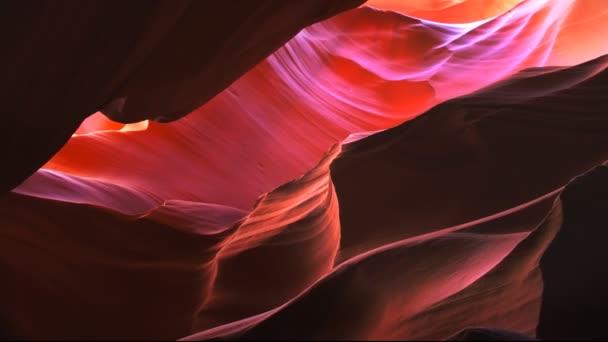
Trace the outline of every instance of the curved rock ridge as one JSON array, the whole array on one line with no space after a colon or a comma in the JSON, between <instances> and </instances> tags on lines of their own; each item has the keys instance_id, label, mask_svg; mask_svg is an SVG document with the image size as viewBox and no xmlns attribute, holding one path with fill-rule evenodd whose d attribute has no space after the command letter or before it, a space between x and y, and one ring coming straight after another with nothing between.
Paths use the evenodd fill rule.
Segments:
<instances>
[{"instance_id":1,"label":"curved rock ridge","mask_svg":"<svg viewBox=\"0 0 608 342\"><path fill-rule=\"evenodd\" d=\"M496 330L506 340L534 340L525 336L535 335L536 323L540 315L544 337L567 336L571 338L604 337L604 324L600 318L589 322L583 327L576 327L577 318L573 314L601 297L599 292L585 293L584 286L574 297L574 302L564 303L564 297L551 296L540 299L543 288L542 279L556 281L544 287L561 288L562 294L572 295L565 284L580 280L577 272L541 274L542 266L558 268L564 261L541 256L562 229L575 229L572 224L590 223L607 208L608 202L601 202L568 223L565 218L582 209L581 202L566 200L565 196L594 201L605 194L608 176L606 163L560 189L481 223L471 223L419 237L399 241L360 255L338 266L329 274L294 299L274 310L190 336L182 340L239 340L294 339L321 340L330 339L379 340L468 340L466 332L453 339L464 327L475 326L501 327ZM542 304L557 304L574 311L562 311L559 320L567 324L567 329L559 325L553 312L539 311ZM589 262L585 257L571 255L576 243L563 241L563 248L558 252L560 260L569 256L579 262ZM522 215L529 225L529 232L505 233L504 228L521 230ZM595 229L590 234L602 236L601 230ZM591 277L591 285L599 279L597 274ZM605 302L592 305L599 309ZM543 216L536 210L541 205ZM514 221L511 215L520 216ZM563 189L563 195L555 196Z\"/></svg>"},{"instance_id":2,"label":"curved rock ridge","mask_svg":"<svg viewBox=\"0 0 608 342\"><path fill-rule=\"evenodd\" d=\"M261 197L251 212L221 205L179 200L166 201L153 209L142 205L143 214L118 212L105 207L104 203L115 202L121 195L110 182L80 188L98 194L94 204L74 202L68 195L59 201L12 193L0 198L3 228L0 271L11 278L3 283L2 327L12 336L35 339L175 339L235 317L269 309L285 302L333 268L340 237L337 201L329 176L329 163L339 151L337 146L312 170L300 178L284 185ZM125 195L123 205L136 203L139 199ZM36 173L41 177L63 177L53 172ZM297 259L279 258L288 254Z\"/></svg>"},{"instance_id":3,"label":"curved rock ridge","mask_svg":"<svg viewBox=\"0 0 608 342\"><path fill-rule=\"evenodd\" d=\"M510 75L521 68L544 65L553 53L553 40L561 34L579 26L570 23L572 4L568 2L525 1L506 13L483 23L456 25L430 22L365 7L358 8L306 29L218 96L180 121L168 124L148 123L120 133L112 131L73 136L67 144L44 168L66 174L62 179L74 176L83 181L108 182L121 187L120 193L139 192L144 204L133 203L133 207L149 209L167 200L184 200L218 204L249 210L259 196L303 174L317 163L323 153L350 134L387 129L410 119L444 100L471 92ZM61 200L62 192L46 191L46 185L29 180L15 191L47 198L52 197ZM102 131L112 123L92 117ZM85 192L81 197L72 201L95 204ZM134 209L121 205L114 210L132 213ZM83 128L82 132L95 132L94 128Z\"/></svg>"},{"instance_id":4,"label":"curved rock ridge","mask_svg":"<svg viewBox=\"0 0 608 342\"><path fill-rule=\"evenodd\" d=\"M7 280L1 286L0 326L7 336L37 339L175 339L190 335L189 339L432 339L462 338L481 331L467 328L485 327L533 336L539 321L539 336L584 335L582 330L562 322L576 315L556 300L567 291L558 268L574 239L568 239L541 261L543 253L561 228L571 233L578 224L590 227L604 204L598 172L587 174L571 184L595 184L561 193L571 178L608 159L606 104L608 56L593 58L606 51L603 42L576 32L603 31L603 9L569 1L523 1L473 22L451 24L363 6L307 28L217 96L182 119L166 124L144 119L172 120L195 108L231 77L214 68L221 81L197 91L206 67L194 52L177 66L171 52L185 50L192 32L175 41L167 39L121 83L110 71L118 62L114 49L84 62L78 80L91 76L91 84L77 91L79 81L63 80L75 87L61 96L44 98L31 108L57 101L46 119L28 121L40 131L59 110L66 110L62 128L41 137L47 151L20 150L27 165L59 145L45 140L60 131L69 141L47 164L11 192L0 197L0 270ZM183 2L185 12L156 28L162 6L151 8L150 27L169 31L165 38L206 24ZM76 129L72 119L102 93L120 83L120 90L89 111L100 110L125 124L107 120L100 111ZM253 13L242 13L255 28L259 18L296 8L269 1ZM299 11L321 18L359 2L336 5L302 4ZM222 43L244 53L253 46L237 44L258 33L238 32ZM583 259L595 255L582 253L576 260L586 284L598 280ZM580 308L590 308L595 289L575 302ZM168 62L177 72L157 75L150 71ZM582 198L593 202L585 212L567 198ZM120 23L114 28L99 26L100 40L121 29ZM278 29L270 20L258 34L274 36ZM43 73L31 88L33 93L48 80ZM73 107L61 102L82 90ZM145 25L120 45L146 34ZM145 40L134 60L154 45ZM24 175L17 165L5 180ZM538 264L548 265L544 286ZM599 320L585 327L599 335ZM254 65L252 59L235 69L242 72ZM88 65L105 66L90 75ZM179 79L194 69L191 79Z\"/></svg>"},{"instance_id":5,"label":"curved rock ridge","mask_svg":"<svg viewBox=\"0 0 608 342\"><path fill-rule=\"evenodd\" d=\"M564 210L564 199L558 196L569 179L608 159L607 119L601 110L606 104L605 92L608 85L608 55L571 68L527 70L513 78L473 94L441 104L418 118L395 128L342 145L341 152L331 164L331 173L340 205L341 235L340 256L333 270L295 298L272 310L193 335L186 340L227 339L282 339L429 340L450 338L465 328L482 326L505 329L533 337L540 318L549 325L547 336L559 330L548 317L552 312L541 314L542 303L557 303L557 294L542 302L543 282L539 263L543 254L565 223L562 213L574 210L572 203ZM576 272L566 275L556 270L551 273L552 286L563 295L568 291L561 281L577 281ZM586 186L589 196L603 194L605 180L596 173L597 180ZM580 294L585 298L561 307L566 308L598 301L597 307L602 307L602 296ZM600 211L608 208L601 199L590 207ZM599 280L591 269L586 274L590 283ZM528 93L530 83L542 88L536 93ZM591 328L602 331L600 320L591 323ZM582 216L568 226L590 220ZM568 255L564 246L559 257L563 259ZM553 260L551 265L556 269L562 261ZM578 338L586 335L577 328Z\"/></svg>"},{"instance_id":6,"label":"curved rock ridge","mask_svg":"<svg viewBox=\"0 0 608 342\"><path fill-rule=\"evenodd\" d=\"M606 266L607 254L602 242L606 240L605 224L606 220L604 216L608 207L608 163L604 163L581 176L575 178L561 196L564 204L563 223L560 232L541 260L541 267L545 283L541 314L537 334L544 339L573 339L602 340L608 338L608 333L605 328L606 324L602 314L606 304L604 290L608 282L606 275L602 271Z\"/></svg>"},{"instance_id":7,"label":"curved rock ridge","mask_svg":"<svg viewBox=\"0 0 608 342\"><path fill-rule=\"evenodd\" d=\"M341 260L371 248L392 241L418 235L437 228L453 226L508 209L561 187L572 177L607 159L608 141L604 133L608 126L601 109L606 105L603 93L607 88L607 55L577 66L566 68L540 68L525 70L508 79L474 93L438 105L419 117L402 125L344 145L342 154L332 163L332 179L338 193L341 212Z\"/></svg>"},{"instance_id":8,"label":"curved rock ridge","mask_svg":"<svg viewBox=\"0 0 608 342\"><path fill-rule=\"evenodd\" d=\"M551 20L550 8L557 6L561 8L556 14L561 22L560 32L555 36L542 41L541 45L551 45L552 52L546 65L572 65L595 58L606 53L606 48L602 38L608 31L605 21L608 10L601 1L573 0L556 1L546 0L535 1L531 0L411 0L407 1L393 0L368 0L365 5L381 10L390 11L410 17L438 23L458 24L469 24L480 25L499 16L517 16L520 11L529 11L528 6L539 6L538 16L530 21L545 20Z\"/></svg>"},{"instance_id":9,"label":"curved rock ridge","mask_svg":"<svg viewBox=\"0 0 608 342\"><path fill-rule=\"evenodd\" d=\"M0 13L0 35L4 51L0 56L0 64L5 66L0 84L3 113L3 133L0 137L0 145L5 167L1 169L0 192L4 193L14 188L38 169L56 153L87 116L101 110L115 120L127 123L150 119L165 121L179 118L206 102L287 41L304 27L361 4L365 0L312 0L304 2L287 2L278 0L230 1L156 0L126 3L116 0L93 0L85 3L77 0L24 2L19 0L3 1Z\"/></svg>"},{"instance_id":10,"label":"curved rock ridge","mask_svg":"<svg viewBox=\"0 0 608 342\"><path fill-rule=\"evenodd\" d=\"M118 191L100 192L87 203L70 200L50 200L17 192L2 198L2 268L11 280L5 282L3 324L12 335L34 338L176 338L205 329L196 339L244 333L243 338L285 338L291 337L376 339L447 338L466 327L484 325L533 335L541 306L542 281L536 264L561 224L558 214L546 215L555 197L570 178L608 158L607 121L600 109L605 105L607 56L570 68L532 69L479 92L438 105L423 115L397 127L364 137L358 136L331 148L317 165L301 177L261 197L251 212L225 205L179 200L141 206L141 214L120 212L104 206ZM67 174L56 171L41 171L38 176L60 179ZM102 133L125 137L145 131ZM538 91L530 94L528 84L537 84ZM111 181L100 185L121 189ZM125 204L138 202L126 197ZM382 190L382 201L375 193Z\"/></svg>"},{"instance_id":11,"label":"curved rock ridge","mask_svg":"<svg viewBox=\"0 0 608 342\"><path fill-rule=\"evenodd\" d=\"M413 17L437 22L450 23L466 23L484 20L490 18L497 16L511 9L524 0L412 0L408 1L390 0L368 0L365 5L375 8L385 10L392 11Z\"/></svg>"},{"instance_id":12,"label":"curved rock ridge","mask_svg":"<svg viewBox=\"0 0 608 342\"><path fill-rule=\"evenodd\" d=\"M427 21L362 7L304 30L283 48L252 71L265 79L252 81L253 76L237 82L232 88L233 98L227 101L239 101L252 116L261 117L269 111L297 111L307 118L308 124L324 132L315 137L319 145L312 157L301 156L308 163L252 196L247 196L247 210L257 196L301 174L314 165L323 151L353 132L382 129L396 125L451 97L462 95L503 78L522 68L546 65L570 65L579 63L604 52L604 44L596 39L605 28L605 10L581 1L574 3L570 1L525 1L503 14L484 21L458 25ZM4 79L11 89L4 94L16 104L7 111L19 111L24 119L45 112L44 119L8 122L6 127L21 127L9 131L3 136L11 142L1 146L12 146L5 154L6 163L12 167L3 168L3 178L9 188L22 180L52 154L66 141L86 114L101 109L101 105L91 107L82 93L88 92L95 97L93 86L100 90L105 83L99 77L111 77L112 73L94 63L95 70L84 69L81 78L90 83L87 87L75 87L73 96L55 96L50 93L36 101L29 101L27 96L37 94L32 90L19 96L9 95L20 90L19 82L11 82L8 74ZM148 108L129 118L128 122L157 116L170 117L172 112L184 114L185 109L162 110L163 106L179 103L167 97L177 94L164 85L164 94L143 94L144 101L134 101L135 97L122 94L112 104L124 113L138 105ZM115 73L105 90L120 82L117 77L126 73L131 59L124 59L124 66L106 55L99 55L109 68L122 66L124 72ZM161 20L154 16L162 12L167 22L157 30L168 30L181 12L171 18L160 4L157 11L140 20ZM203 87L192 87L187 91L179 91L180 96L190 96L194 99L212 94ZM140 50L133 50L133 59L138 60L151 45L156 31L149 31L150 39L141 41ZM38 73L39 89L62 89L59 83L42 87L43 82L57 81L53 75ZM56 59L61 60L61 54L75 53L80 45L72 44L73 49L59 49L55 43ZM15 77L26 79L19 71L21 63L29 63L29 59L19 57L19 63L6 62L14 66ZM164 63L169 56L163 56L164 66L172 65L186 73L188 64ZM222 108L219 112L232 118L240 109ZM51 8L41 16L51 21L58 8ZM325 120L340 121L337 128L323 128ZM246 93L256 94L256 98L247 103L241 98ZM59 121L49 110L62 113L65 123ZM79 9L66 2L65 14ZM125 35L125 44L142 32L134 32L133 37ZM12 3L12 10L21 13L20 5ZM209 112L212 104L194 112ZM86 121L80 132L90 132ZM283 88L285 93L280 96L276 88ZM187 83L170 83L183 88ZM599 33L578 35L578 31ZM15 47L12 51L16 57L20 50ZM114 20L115 31L121 28ZM81 30L80 34L85 35L89 31ZM262 108L254 103L265 103ZM323 119L318 116L335 116ZM14 56L6 53L3 58Z\"/></svg>"}]
</instances>

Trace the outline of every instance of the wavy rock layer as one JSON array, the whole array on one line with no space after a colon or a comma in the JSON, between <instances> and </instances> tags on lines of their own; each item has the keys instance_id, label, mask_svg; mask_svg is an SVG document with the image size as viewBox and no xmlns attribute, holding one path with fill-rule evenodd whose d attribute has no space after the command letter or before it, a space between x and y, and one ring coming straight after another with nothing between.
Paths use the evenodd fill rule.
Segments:
<instances>
[{"instance_id":1,"label":"wavy rock layer","mask_svg":"<svg viewBox=\"0 0 608 342\"><path fill-rule=\"evenodd\" d=\"M164 121L176 119L190 112L214 96L308 25L360 4L365 0L356 0L289 2L273 0L249 1L238 0L225 3L220 1L158 0L129 2L98 0L83 2L75 0L26 2L16 0L3 2L0 12L0 36L5 52L0 55L0 64L11 67L5 68L0 85L4 115L0 145L5 167L1 169L0 193L9 191L33 173L55 154L86 117L101 109L117 121L132 122L153 118Z\"/></svg>"},{"instance_id":2,"label":"wavy rock layer","mask_svg":"<svg viewBox=\"0 0 608 342\"><path fill-rule=\"evenodd\" d=\"M487 19L502 14L523 1L521 0L412 0L406 1L384 0L368 0L365 5L376 8L393 11L417 18L446 23L468 23Z\"/></svg>"},{"instance_id":3,"label":"wavy rock layer","mask_svg":"<svg viewBox=\"0 0 608 342\"><path fill-rule=\"evenodd\" d=\"M73 293L86 292L79 297L92 302L102 293L129 303L132 310L149 313L139 321L150 323L168 319L181 325L168 332L148 327L145 331L131 322L133 315L115 316L117 304L98 300L90 304L96 318L108 322L97 336L171 336L178 331L225 322L290 298L316 279L322 279L287 304L265 314L202 333L197 339L247 329L246 338L279 338L293 336L312 338L446 338L469 326L486 325L533 334L538 315L542 285L537 261L561 224L557 213L543 220L557 192L553 191L574 175L608 157L608 142L603 133L608 123L598 111L604 103L607 57L572 68L526 71L513 79L472 95L442 104L420 117L399 127L331 149L320 164L300 179L281 187L259 200L254 211L230 229L218 229L244 214L237 209L168 203L128 225L104 221L98 209L14 195L7 199L4 226L16 228L7 230L4 241L38 241L41 250L62 250L63 257L42 256L25 249L10 251L11 260L30 261L26 269L51 280L44 289L32 289L42 297L35 303L49 303L38 310L45 317L62 317L42 333L46 336L89 336L95 328L75 310L64 332L61 323L71 312L51 304L67 290L62 283L73 272ZM455 171L454 159L467 162L467 173L454 173L445 177L458 177L460 190L436 185L417 188L406 181L415 179L423 186L425 177L438 180L424 168L425 160L433 165L450 165ZM155 300L140 306L131 293L142 286L141 298L155 298L172 289L187 298L164 306L186 305L173 310L152 310L148 305L161 305ZM408 197L416 199L425 193L432 199L456 193L460 198L417 209L428 221L408 214ZM158 234L194 234L187 239L196 249L188 253L181 242L132 229L146 222L145 229L153 231L156 222L172 223ZM36 211L54 214L49 221L58 223L55 232L14 209L32 210L31 201L49 206ZM82 251L81 226L68 235L65 230L74 217L80 222L96 223L91 247ZM340 234L335 194L329 176L330 163L341 207L342 257L349 260L332 269ZM371 205L377 198L372 191L391 185L394 192L385 192L386 199L403 204L399 207ZM183 250L191 259L176 261L154 246L153 241ZM23 318L13 316L12 330L27 335L26 321L38 324L25 310ZM416 174L396 183L384 161ZM145 238L140 251L130 253L124 242L143 240L125 237L128 230ZM501 136L516 133L525 149L502 148L494 141L516 143ZM362 158L377 167L372 175L361 165L348 165ZM479 168L489 177L481 180L489 192L477 192ZM503 208L502 212L466 224L471 217L479 217L496 208ZM373 225L359 217L365 209L379 220ZM533 83L550 86L534 93L524 86ZM505 166L525 164L529 167L521 174ZM169 285L152 277L166 278L172 269L176 274ZM14 294L5 300L22 306L25 300ZM70 259L75 268L57 272ZM358 196L350 196L347 190L358 184ZM201 230L200 219L210 220L208 230ZM456 210L451 210L456 202L471 204ZM569 150L560 148L559 141L569 141ZM108 217L120 216L119 222L127 222L123 215L107 213ZM71 325L80 318L83 322L80 330ZM47 246L52 236L61 246ZM211 221L209 212L224 213ZM133 327L133 335L125 334L126 325ZM132 278L125 278L123 267L127 267ZM379 218L400 219L386 224ZM119 281L120 286L110 287L111 279ZM572 111L580 102L591 104ZM177 312L189 320L176 320ZM158 326L170 330L169 321ZM326 312L331 321L325 318L317 312ZM356 177L363 172L366 183ZM300 320L304 312L312 319ZM577 152L576 158L562 153ZM92 279L85 287L81 279ZM105 241L111 236L122 241ZM461 225L443 229L449 223ZM207 265L202 273L196 266ZM108 245L119 250L107 252ZM200 236L200 245L191 237ZM151 266L167 264L166 269ZM187 264L199 272L188 271ZM79 296L70 296L77 304ZM121 258L113 263L111 256Z\"/></svg>"},{"instance_id":4,"label":"wavy rock layer","mask_svg":"<svg viewBox=\"0 0 608 342\"><path fill-rule=\"evenodd\" d=\"M342 146L342 151L332 163L332 178L339 198L342 236L340 252L345 261L293 300L271 311L194 335L189 340L203 340L213 338L246 339L387 339L406 340L447 339L466 327L485 326L506 329L533 336L543 303L556 303L556 292L543 302L541 298L543 284L539 266L540 258L559 230L591 219L584 215L566 224L563 214L577 210L568 199L572 189L555 199L570 178L608 159L607 120L601 110L606 104L605 92L608 85L608 55L573 68L527 70L511 79L471 95L448 102L403 125ZM578 281L575 270L569 274L550 272L547 287L566 293L565 283ZM540 322L548 322L544 336L551 336L562 328L549 319L555 314L545 310ZM605 180L601 177L588 186L588 195L603 193ZM581 290L582 300L562 307L575 307L592 298L601 302L601 296L587 295ZM606 210L608 202L600 201L588 210ZM566 257L566 247L561 247L560 258ZM591 328L599 330L603 327L596 321ZM577 336L585 336L585 332L577 328ZM551 265L558 268L559 262L552 260Z\"/></svg>"},{"instance_id":5,"label":"wavy rock layer","mask_svg":"<svg viewBox=\"0 0 608 342\"><path fill-rule=\"evenodd\" d=\"M250 210L257 197L309 171L330 147L353 133L374 131L394 126L416 116L439 102L471 92L510 75L521 68L544 65L553 53L552 42L558 35L574 27L568 22L574 2L560 2L525 2L496 18L465 25L452 25L435 23L362 7L308 28L209 103L178 122L162 125L151 122L144 128L75 136L46 166L48 170L59 171L67 177L80 177L76 181L102 181L120 187L119 192L134 190L142 200L130 206L102 204L119 211L132 213L144 211L169 199L176 199L220 204ZM29 181L17 191L34 195L95 204L97 200L78 198L56 191L44 191L47 180L33 189Z\"/></svg>"},{"instance_id":6,"label":"wavy rock layer","mask_svg":"<svg viewBox=\"0 0 608 342\"><path fill-rule=\"evenodd\" d=\"M524 1L475 23L448 24L362 7L308 28L205 105L174 123L143 122L124 125L106 120L98 114L86 120L57 155L18 188L1 198L0 268L11 279L3 284L1 322L9 334L22 338L177 338L202 331L191 338L334 338L373 339L450 338L466 327L485 325L533 335L541 311L542 280L537 263L561 226L562 198L554 202L561 188L573 177L608 158L607 122L600 110L605 105L607 56L573 67L536 68L511 76L515 71L563 58L579 63L604 49L592 39L580 38L586 53L559 55L558 37L580 29L578 1ZM172 92L140 102L143 108L164 108ZM115 101L103 110L112 115L130 113L128 102ZM143 79L127 87L142 100ZM427 112L423 116L391 129L379 132ZM162 54L149 65L166 61ZM472 94L477 89L502 81Z\"/></svg>"},{"instance_id":7,"label":"wavy rock layer","mask_svg":"<svg viewBox=\"0 0 608 342\"><path fill-rule=\"evenodd\" d=\"M604 272L608 258L607 252L602 243L607 238L605 227L606 220L604 216L608 207L608 164L604 164L575 179L561 196L564 204L563 223L560 232L541 260L541 266L545 283L541 314L537 334L545 340L559 339L564 340L573 339L602 340L608 338L604 313L606 305L605 292L608 280Z\"/></svg>"},{"instance_id":8,"label":"wavy rock layer","mask_svg":"<svg viewBox=\"0 0 608 342\"><path fill-rule=\"evenodd\" d=\"M426 233L437 228L453 226L508 209L559 188L576 175L607 159L606 119L601 111L606 100L601 94L607 89L606 56L571 68L548 68L527 70L479 92L444 103L409 123L344 146L344 152L332 165L332 178L339 194L342 230L341 251L344 259L385 243Z\"/></svg>"}]
</instances>

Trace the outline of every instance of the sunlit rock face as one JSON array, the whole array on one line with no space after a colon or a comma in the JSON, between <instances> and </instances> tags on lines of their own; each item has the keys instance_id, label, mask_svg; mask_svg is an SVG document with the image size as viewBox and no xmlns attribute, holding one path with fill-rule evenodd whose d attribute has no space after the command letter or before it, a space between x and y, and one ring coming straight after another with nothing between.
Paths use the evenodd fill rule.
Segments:
<instances>
[{"instance_id":1,"label":"sunlit rock face","mask_svg":"<svg viewBox=\"0 0 608 342\"><path fill-rule=\"evenodd\" d=\"M605 91L608 78L608 56L581 65L561 69L547 68L525 71L499 84L437 106L412 121L369 137L343 144L330 166L330 174L340 203L341 239L339 255L334 269L291 301L273 310L191 336L186 340L287 338L318 339L424 340L448 339L468 327L494 327L534 336L539 319L546 324L545 337L565 329L559 322L575 319L573 313L563 310L560 318L542 311L542 304L554 305L559 303L558 295L568 292L564 283L575 282L579 274L564 275L555 270L557 257L585 265L587 254L572 257L565 243L544 262L550 266L554 290L549 298L542 298L542 270L538 266L544 252L563 226L571 235L577 224L590 226L589 234L601 240L606 234L591 225L585 215L572 216L566 221L564 215L582 210L573 200L559 196L564 189L567 196L577 190L578 196L592 202L587 214L595 218L607 204L601 195L607 190L605 172L593 172L568 185L570 179L608 159L608 121L600 108L606 104ZM589 305L592 299L601 300L601 294L595 291L587 295L580 292L574 305ZM603 327L597 323L585 327L600 337ZM580 336L586 334L572 323L568 333ZM601 258L606 254L597 249L591 254ZM589 105L572 112L578 102Z\"/></svg>"},{"instance_id":2,"label":"sunlit rock face","mask_svg":"<svg viewBox=\"0 0 608 342\"><path fill-rule=\"evenodd\" d=\"M69 0L60 2L46 1L29 2L9 0L2 3L0 35L5 53L0 54L0 62L4 66L1 89L6 128L0 137L3 159L10 168L1 169L0 193L10 191L39 168L58 151L85 118L96 111L102 111L117 122L132 123L148 119L171 121L187 114L217 94L291 38L304 27L361 4L365 0L313 0L295 3L274 0L240 1L238 5L233 2L181 0L156 0L126 3L115 1L95 0L83 2Z\"/></svg>"},{"instance_id":3,"label":"sunlit rock face","mask_svg":"<svg viewBox=\"0 0 608 342\"><path fill-rule=\"evenodd\" d=\"M72 136L58 153L16 189L1 198L0 269L6 276L0 309L0 326L9 337L30 338L225 339L459 339L473 336L468 328L487 327L500 336L502 331L529 336L556 337L575 311L562 310L559 318L549 312L565 289L557 284L577 281L576 274L557 275L556 268L569 245L562 241L550 259L540 259L562 228L571 232L579 222L594 229L582 216L564 217L577 209L561 190L577 189L581 179L596 184L576 193L590 201L604 190L603 173L589 173L571 186L569 180L608 159L608 121L602 108L608 104L607 46L597 35L608 30L608 12L590 0L542 1L373 1L294 33L297 25L356 6L362 1L336 5L260 6L258 19L280 10L294 15L293 38L258 64L232 57L210 73L246 73L230 86L225 78L207 89L203 72L216 66L193 51L176 70L197 71L184 78L161 67L186 47L170 42L140 68L122 89L79 126L61 128ZM227 46L242 40L241 53L264 37L242 31ZM176 20L175 26L192 33L197 17L196 11ZM585 306L591 298L603 303L598 291L588 291L571 304ZM580 337L602 325L568 330L569 336ZM251 27L261 27L273 37L274 27L251 20ZM590 207L601 212L602 200ZM550 296L543 297L543 288L551 288ZM543 264L549 272L543 284ZM597 229L588 234L601 239Z\"/></svg>"},{"instance_id":4,"label":"sunlit rock face","mask_svg":"<svg viewBox=\"0 0 608 342\"><path fill-rule=\"evenodd\" d=\"M488 19L500 15L504 13L523 1L521 0L416 0L406 1L384 0L368 0L365 5L379 9L397 12L407 16L439 22L448 23L468 23Z\"/></svg>"}]
</instances>

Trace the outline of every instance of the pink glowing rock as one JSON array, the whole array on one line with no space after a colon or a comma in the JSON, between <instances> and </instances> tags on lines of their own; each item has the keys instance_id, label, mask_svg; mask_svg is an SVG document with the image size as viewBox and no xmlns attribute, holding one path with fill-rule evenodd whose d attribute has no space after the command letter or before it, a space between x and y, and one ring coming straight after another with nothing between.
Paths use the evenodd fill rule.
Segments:
<instances>
[{"instance_id":1,"label":"pink glowing rock","mask_svg":"<svg viewBox=\"0 0 608 342\"><path fill-rule=\"evenodd\" d=\"M162 65L178 42L165 41L160 53L146 62L119 94L96 108L126 124L108 120L100 111L86 119L57 154L24 183L0 199L0 271L7 275L0 314L8 334L21 338L101 338L154 339L262 338L359 339L444 339L457 335L462 329L483 325L533 335L542 311L542 278L537 264L562 225L563 205L559 194L571 178L608 159L607 120L601 109L606 103L607 56L604 41L579 32L604 32L606 11L577 1L490 1L486 10L478 11L481 1L433 1L391 2L378 0L307 28L201 107L227 81L219 68L208 71L218 78L211 88L198 89L206 83L195 52L182 65L174 64L179 76L198 69L193 79L147 72ZM174 119L190 111L189 115L168 124L144 119L159 117ZM202 25L194 15L179 28ZM237 70L248 70L253 59ZM276 32L269 23L264 32ZM237 46L242 53L252 46Z\"/></svg>"}]
</instances>

